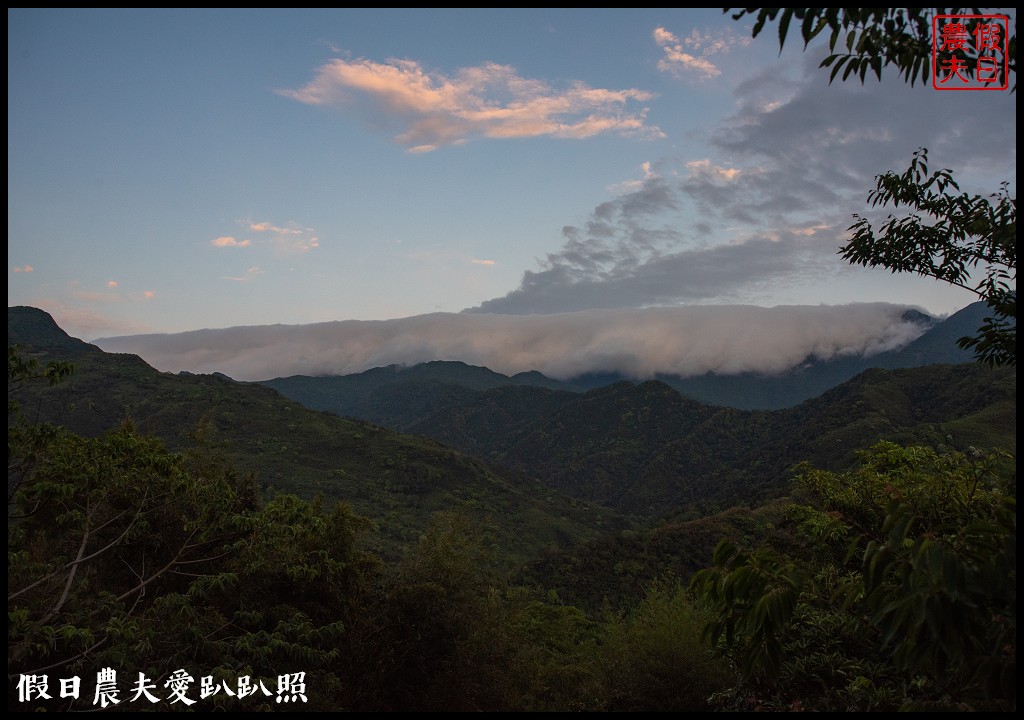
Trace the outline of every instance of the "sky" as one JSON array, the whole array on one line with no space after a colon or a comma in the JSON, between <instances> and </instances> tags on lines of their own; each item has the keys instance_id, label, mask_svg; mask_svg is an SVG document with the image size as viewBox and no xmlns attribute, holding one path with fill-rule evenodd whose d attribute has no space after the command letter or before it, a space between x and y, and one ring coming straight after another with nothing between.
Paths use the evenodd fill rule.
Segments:
<instances>
[{"instance_id":1,"label":"sky","mask_svg":"<svg viewBox=\"0 0 1024 720\"><path fill-rule=\"evenodd\" d=\"M195 369L195 332L248 328L245 347L272 346L271 326L355 327L333 342L377 342L362 352L339 351L302 366L282 359L252 373L285 368L347 373L379 360L464 359L466 334L508 327L492 346L510 349L527 326L551 365L578 328L623 328L612 343L639 348L662 333L690 328L685 347L714 334L721 348L737 307L785 337L807 337L799 349L881 347L902 333L901 309L910 306L944 317L977 300L973 294L932 280L851 266L837 256L856 215L885 219L865 201L878 173L906 170L916 149L927 146L931 168L952 168L965 192L991 194L1006 180L1016 194L1016 95L1005 91L949 92L903 82L890 71L882 80L833 82L818 65L826 48L791 38L781 53L774 24L752 39L752 22L712 9L285 9L201 10L8 9L8 304L40 307L71 335L120 351L137 352L161 370ZM836 319L843 313L871 327L823 344L806 332L807 307L821 307L822 327L853 327ZM144 339L167 332L182 342L158 357ZM313 348L274 351L309 358ZM647 367L636 350L627 364ZM206 332L208 346L228 336Z\"/></svg>"}]
</instances>

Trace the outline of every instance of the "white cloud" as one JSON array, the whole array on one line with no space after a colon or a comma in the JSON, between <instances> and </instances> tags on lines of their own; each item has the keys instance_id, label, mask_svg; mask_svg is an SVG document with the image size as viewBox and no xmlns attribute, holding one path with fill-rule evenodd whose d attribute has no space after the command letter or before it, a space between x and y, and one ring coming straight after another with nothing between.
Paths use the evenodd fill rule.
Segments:
<instances>
[{"instance_id":1,"label":"white cloud","mask_svg":"<svg viewBox=\"0 0 1024 720\"><path fill-rule=\"evenodd\" d=\"M280 227L268 222L250 222L248 225L249 229L255 232L269 232L281 235L298 235L306 231L296 227Z\"/></svg>"},{"instance_id":2,"label":"white cloud","mask_svg":"<svg viewBox=\"0 0 1024 720\"><path fill-rule=\"evenodd\" d=\"M702 33L694 28L686 38L681 39L663 27L657 27L652 34L656 44L662 48L664 55L658 64L658 69L679 78L695 76L702 81L721 75L721 70L707 58L720 53L723 54L738 46L747 46L752 38L736 35L731 29L721 32L712 33L708 32Z\"/></svg>"},{"instance_id":3,"label":"white cloud","mask_svg":"<svg viewBox=\"0 0 1024 720\"><path fill-rule=\"evenodd\" d=\"M251 243L251 241L247 239L239 240L231 236L221 236L211 241L211 244L217 247L248 247Z\"/></svg>"},{"instance_id":4,"label":"white cloud","mask_svg":"<svg viewBox=\"0 0 1024 720\"><path fill-rule=\"evenodd\" d=\"M249 268L244 276L223 276L223 279L231 281L242 282L249 282L265 272L260 268L255 266L250 268Z\"/></svg>"},{"instance_id":5,"label":"white cloud","mask_svg":"<svg viewBox=\"0 0 1024 720\"><path fill-rule=\"evenodd\" d=\"M282 254L303 254L320 246L320 239L313 228L303 227L295 223L290 223L285 226L279 226L267 221L248 222L247 226L251 231L261 233L269 233L271 237L271 243L275 250Z\"/></svg>"},{"instance_id":6,"label":"white cloud","mask_svg":"<svg viewBox=\"0 0 1024 720\"><path fill-rule=\"evenodd\" d=\"M827 73L818 67L821 57L809 52L802 60L800 81L779 79L776 67L766 68L737 89L737 112L709 130L705 151L715 155L663 160L644 169L644 178L612 186L621 195L596 207L584 222L562 228L563 245L523 274L519 286L502 297L486 300L471 311L518 314L569 312L591 308L627 308L696 303L707 304L776 302L780 291L798 299L804 289L848 277L853 270L839 255L839 248L847 242L853 213L876 216L884 211L870 208L865 200L877 174L890 170L902 172L917 147L931 147L932 166L965 170L964 179L983 178L975 193L994 192L1000 179L1015 179L1015 106L997 93L943 93L902 83L828 83ZM888 269L863 270L865 281L892 277ZM761 101L767 92L785 98L772 106ZM875 300L878 295L846 295L845 299ZM664 42L675 36L662 28L655 36ZM863 293L872 292L875 282L865 282Z\"/></svg>"},{"instance_id":7,"label":"white cloud","mask_svg":"<svg viewBox=\"0 0 1024 720\"><path fill-rule=\"evenodd\" d=\"M373 126L397 126L401 129L394 138L410 152L421 153L479 138L498 139L537 137L584 138L606 133L652 137L664 136L657 127L646 125L645 108L627 109L630 105L652 99L652 93L636 89L616 90L592 88L578 81L558 90L544 82L520 77L513 67L492 63L461 69L451 76L429 71L413 60L390 60L385 64L363 59L349 61L335 58L318 68L315 79L302 88L278 92L305 104L346 108L354 104L374 118Z\"/></svg>"},{"instance_id":8,"label":"white cloud","mask_svg":"<svg viewBox=\"0 0 1024 720\"><path fill-rule=\"evenodd\" d=\"M727 182L735 179L740 175L741 171L735 168L728 168L712 164L709 159L703 159L686 163L686 167L692 175L701 175L703 177Z\"/></svg>"},{"instance_id":9,"label":"white cloud","mask_svg":"<svg viewBox=\"0 0 1024 720\"><path fill-rule=\"evenodd\" d=\"M905 345L921 333L921 327L902 319L906 306L877 303L840 306L794 306L767 308L751 306L704 306L603 311L599 310L528 316L477 314L433 314L388 321L344 321L293 326L280 325L239 327L162 335L140 335L98 339L94 342L106 351L136 353L161 371L222 372L237 379L253 381L297 374L316 375L347 374L392 364L412 364L434 360L458 360L508 374L536 369L554 378L567 378L588 372L621 372L640 379L659 373L690 375L745 372L776 373L795 367L812 355L822 359L872 353Z\"/></svg>"}]
</instances>

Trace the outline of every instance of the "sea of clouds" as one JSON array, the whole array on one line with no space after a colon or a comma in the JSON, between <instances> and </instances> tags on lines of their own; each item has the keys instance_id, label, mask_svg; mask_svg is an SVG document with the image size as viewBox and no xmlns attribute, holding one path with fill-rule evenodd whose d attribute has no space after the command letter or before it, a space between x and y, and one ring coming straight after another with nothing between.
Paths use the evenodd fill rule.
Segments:
<instances>
[{"instance_id":1,"label":"sea of clouds","mask_svg":"<svg viewBox=\"0 0 1024 720\"><path fill-rule=\"evenodd\" d=\"M617 372L639 380L661 373L695 376L707 373L730 374L749 372L776 375L813 358L824 360L845 356L866 356L901 347L918 337L926 328L903 317L910 307L880 302L835 306L710 306L584 311L537 315L500 315L480 313L437 313L383 321L350 320L299 325L264 325L103 338L93 342L105 351L137 354L158 370L169 372L223 373L237 380L256 381L295 375L344 375L393 364L408 365L437 360L460 361L506 374L537 370L552 378L566 379L590 372Z\"/></svg>"}]
</instances>

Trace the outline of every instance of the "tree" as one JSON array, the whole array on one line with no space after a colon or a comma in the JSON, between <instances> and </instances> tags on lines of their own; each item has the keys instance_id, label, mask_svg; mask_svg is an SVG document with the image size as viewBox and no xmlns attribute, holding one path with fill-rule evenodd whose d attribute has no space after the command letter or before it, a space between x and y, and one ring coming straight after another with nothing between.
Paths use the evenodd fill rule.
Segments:
<instances>
[{"instance_id":1,"label":"tree","mask_svg":"<svg viewBox=\"0 0 1024 720\"><path fill-rule=\"evenodd\" d=\"M169 452L158 438L140 435L129 421L96 438L82 437L61 426L27 421L14 398L25 383L58 381L73 370L69 364L51 361L44 368L9 346L8 511L8 674L19 681L9 685L8 709L17 711L99 709L90 705L90 676L122 683L119 708L179 709L177 697L164 691L172 677L186 672L225 690L202 700L214 709L283 710L291 708L262 693L249 697L228 690L250 680L273 691L281 689L280 677L299 677L311 690L301 709L338 710L334 700L344 684L338 675L339 645L355 617L364 578L376 570L376 562L354 546L357 532L369 524L340 503L331 508L283 494L261 504L252 476L241 476L201 445L186 455ZM157 699L131 698L127 683L144 675ZM82 695L62 696L56 679L82 678ZM185 696L195 703L201 690L193 685Z\"/></svg>"},{"instance_id":2,"label":"tree","mask_svg":"<svg viewBox=\"0 0 1024 720\"><path fill-rule=\"evenodd\" d=\"M912 85L917 81L926 82L931 76L931 64L933 56L932 21L936 15L985 15L982 8L834 8L725 8L725 12L736 10L732 18L738 20L748 15L758 15L751 36L757 37L768 21L774 21L778 16L780 51L783 47L793 20L800 20L800 32L806 46L826 30L830 32L829 46L831 54L822 61L821 67L831 67L830 82L843 70L842 81L853 75L864 81L869 71L880 80L883 68L892 65L903 78ZM958 61L957 66L970 78L976 74L978 54L971 46L948 44L934 51L936 62L941 66L954 60ZM1007 74L1016 74L1016 32L1007 39ZM963 24L966 34L970 37L984 21L974 17ZM836 52L837 45L845 45L846 52ZM1000 80L1007 79L1000 68Z\"/></svg>"},{"instance_id":3,"label":"tree","mask_svg":"<svg viewBox=\"0 0 1024 720\"><path fill-rule=\"evenodd\" d=\"M934 278L972 291L987 303L993 312L975 337L964 337L957 342L961 348L975 348L976 359L991 365L1015 365L1016 291L1009 283L1016 281L1016 199L1010 197L1007 183L990 199L958 192L959 187L947 168L928 174L926 147L914 153L910 167L901 176L890 172L876 178L876 189L869 194L868 201L872 206L909 207L915 213L898 219L890 215L877 236L868 220L854 213L853 238L840 249L841 256L852 264L886 267L893 272L908 272ZM972 280L972 274L981 265L985 277L979 281ZM922 219L922 215L933 220L931 224Z\"/></svg>"},{"instance_id":4,"label":"tree","mask_svg":"<svg viewBox=\"0 0 1024 720\"><path fill-rule=\"evenodd\" d=\"M861 465L841 474L803 464L797 467L797 492L805 501L788 506L783 520L762 546L749 553L724 540L714 554L714 565L695 574L692 585L715 613L706 631L742 670L741 683L718 699L728 709L811 709L820 711L924 709L1009 711L1015 709L1016 675L1016 510L1011 492L1013 471L1006 471L1002 453L944 452L883 442L860 454Z\"/></svg>"},{"instance_id":5,"label":"tree","mask_svg":"<svg viewBox=\"0 0 1024 720\"><path fill-rule=\"evenodd\" d=\"M907 172L876 175L876 188L867 195L872 207L908 208L912 214L898 219L891 214L877 235L868 221L854 213L853 238L839 250L842 257L852 264L887 268L896 273L908 272L930 277L973 291L992 311L974 337L960 338L958 346L974 349L977 360L992 365L1015 365L1016 335L1016 198L1010 196L1007 182L990 199L961 192L949 168L928 174L926 147L916 151ZM869 71L880 80L884 67L892 66L910 84L930 78L933 57L932 20L936 15L984 15L979 8L744 8L732 14L735 20L757 13L752 35L756 38L768 21L778 20L779 44L783 48L793 20L798 20L805 47L826 30L830 32L829 54L820 64L831 69L830 82L842 72L843 81L852 76L864 82ZM934 61L940 64L956 59L970 78L976 73L978 55L970 46L938 49ZM1016 73L1015 30L1008 40L1006 78ZM982 21L974 18L965 23L967 34L973 33ZM977 281L972 275L980 269L985 277Z\"/></svg>"}]
</instances>

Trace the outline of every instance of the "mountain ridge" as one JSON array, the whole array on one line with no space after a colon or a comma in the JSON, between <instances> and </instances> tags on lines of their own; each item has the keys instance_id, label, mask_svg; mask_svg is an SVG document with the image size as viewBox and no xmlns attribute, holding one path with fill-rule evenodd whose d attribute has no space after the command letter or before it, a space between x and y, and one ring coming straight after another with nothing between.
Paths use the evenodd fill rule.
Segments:
<instances>
[{"instance_id":1,"label":"mountain ridge","mask_svg":"<svg viewBox=\"0 0 1024 720\"><path fill-rule=\"evenodd\" d=\"M25 355L44 361L71 358L76 370L56 386L23 384L9 393L35 422L52 422L84 436L97 437L128 420L141 432L159 437L172 452L184 452L194 446L196 433L202 430L210 447L230 461L242 473L255 473L259 488L269 496L281 491L309 499L321 494L325 500L346 502L376 525L368 549L393 560L419 541L434 512L461 509L487 528L492 542L500 545L503 562L523 560L543 545L573 543L606 530L631 525L616 512L566 496L525 477L504 475L481 460L425 437L403 434L363 421L308 409L270 388L214 375L161 373L133 354L108 353L66 334L45 311L9 307L9 348L18 343Z\"/></svg>"},{"instance_id":2,"label":"mountain ridge","mask_svg":"<svg viewBox=\"0 0 1024 720\"><path fill-rule=\"evenodd\" d=\"M873 367L893 368L974 362L972 352L956 347L956 339L975 331L988 311L986 304L979 301L941 321L910 309L903 315L906 320L927 326L923 334L902 348L865 357L858 356L826 361L808 359L802 367L775 375L748 373L726 375L712 374L690 377L662 374L640 380L617 373L589 373L562 381L549 378L536 371L509 376L457 361L433 361L410 366L393 365L345 375L329 376L296 375L260 381L309 407L365 419L404 431L428 420L430 412L478 401L480 392L506 384L535 386L580 393L619 382L642 382L647 379L662 381L688 397L710 404L747 410L772 410L795 406ZM396 407L395 396L404 394L413 399L406 408ZM385 392L387 384L403 386ZM416 382L433 384L416 386Z\"/></svg>"},{"instance_id":3,"label":"mountain ridge","mask_svg":"<svg viewBox=\"0 0 1024 720\"><path fill-rule=\"evenodd\" d=\"M635 537L643 548L656 527L678 527L680 534L657 551L668 558L690 519L719 517L723 510L762 507L785 495L797 460L833 470L851 467L859 451L881 440L966 451L972 447L1014 450L1016 433L1015 368L991 368L975 363L869 370L791 409L751 411L712 405L688 398L662 381L618 382L583 393L511 383L473 393L470 401L431 411L405 435L369 422L307 408L258 383L238 382L224 376L160 373L135 355L108 353L66 335L45 312L9 311L9 338L38 338L41 346L25 348L34 358L62 360L61 346L77 355L75 372L61 384L11 395L39 421L56 422L84 435L101 435L128 417L141 432L157 435L175 452L189 447L197 426L212 430L212 443L244 472L256 472L261 489L347 502L377 525L370 549L392 559L420 537L432 512L455 509L471 513L484 525L495 553L518 564L537 555L572 557L574 548L621 546L609 539ZM382 386L402 401L403 385ZM644 536L619 535L641 529Z\"/></svg>"}]
</instances>

